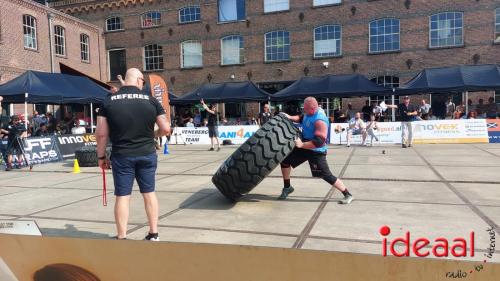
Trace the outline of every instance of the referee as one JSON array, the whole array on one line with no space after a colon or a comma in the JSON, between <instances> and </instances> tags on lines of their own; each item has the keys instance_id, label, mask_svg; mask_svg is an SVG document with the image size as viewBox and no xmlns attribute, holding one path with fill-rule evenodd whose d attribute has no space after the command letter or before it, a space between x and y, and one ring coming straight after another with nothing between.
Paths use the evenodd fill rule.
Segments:
<instances>
[{"instance_id":1,"label":"referee","mask_svg":"<svg viewBox=\"0 0 500 281\"><path fill-rule=\"evenodd\" d=\"M149 231L144 240L159 241L158 228L158 202L155 192L155 174L157 167L157 156L155 146L155 137L166 135L170 132L170 126L167 121L165 111L157 99L142 91L145 82L143 74L136 68L127 69L124 84L120 90L114 94L107 97L98 113L96 134L97 140L97 150L99 161L99 166L104 169L109 168L109 163L106 157L106 146L109 138L112 144L111 162L116 196L114 211L117 233L116 239L126 239L129 214L130 197L134 180L136 180L144 200L149 226ZM158 131L154 131L155 123L159 126Z\"/></svg>"}]
</instances>

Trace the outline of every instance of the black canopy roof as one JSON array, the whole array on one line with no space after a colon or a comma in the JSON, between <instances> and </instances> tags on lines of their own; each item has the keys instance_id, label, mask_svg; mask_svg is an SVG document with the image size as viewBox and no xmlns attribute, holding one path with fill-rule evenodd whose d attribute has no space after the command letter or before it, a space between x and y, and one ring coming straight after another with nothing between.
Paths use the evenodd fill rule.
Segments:
<instances>
[{"instance_id":1,"label":"black canopy roof","mask_svg":"<svg viewBox=\"0 0 500 281\"><path fill-rule=\"evenodd\" d=\"M205 102L214 103L222 103L220 102L229 103L257 101L265 101L269 99L269 94L266 92L260 89L251 81L240 82L212 83L205 84L193 91L186 94L186 95L179 97L175 100L174 104L182 104L197 103L203 98Z\"/></svg>"}]
</instances>

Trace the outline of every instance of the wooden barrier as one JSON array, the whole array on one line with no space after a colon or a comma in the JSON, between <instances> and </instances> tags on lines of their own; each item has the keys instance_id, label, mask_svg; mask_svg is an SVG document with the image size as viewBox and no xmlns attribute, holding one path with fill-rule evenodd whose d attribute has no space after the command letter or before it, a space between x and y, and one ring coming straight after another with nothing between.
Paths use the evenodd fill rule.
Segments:
<instances>
[{"instance_id":1,"label":"wooden barrier","mask_svg":"<svg viewBox=\"0 0 500 281\"><path fill-rule=\"evenodd\" d=\"M0 256L20 281L39 281L33 279L34 272L50 264L64 263L76 265L89 271L103 281L166 281L170 280L181 281L185 280L250 281L264 280L269 281L306 281L323 280L360 281L421 280L430 281L455 279L446 276L447 272L467 272L466 280L500 280L500 264L485 263L480 271L473 270L480 263L420 258L401 258L349 253L246 246L162 242L105 240L7 235L0 235Z\"/></svg>"}]
</instances>

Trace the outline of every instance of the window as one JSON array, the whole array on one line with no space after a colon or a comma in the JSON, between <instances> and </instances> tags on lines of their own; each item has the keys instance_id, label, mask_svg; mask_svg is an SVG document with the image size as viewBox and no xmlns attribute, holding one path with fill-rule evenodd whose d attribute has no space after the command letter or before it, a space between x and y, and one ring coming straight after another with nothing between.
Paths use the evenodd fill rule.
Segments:
<instances>
[{"instance_id":1,"label":"window","mask_svg":"<svg viewBox=\"0 0 500 281\"><path fill-rule=\"evenodd\" d=\"M495 11L495 43L500 43L500 8L497 8Z\"/></svg>"},{"instance_id":2,"label":"window","mask_svg":"<svg viewBox=\"0 0 500 281\"><path fill-rule=\"evenodd\" d=\"M244 63L244 52L243 37L235 35L231 35L233 36L228 36L221 39L221 64L224 65L240 64Z\"/></svg>"},{"instance_id":3,"label":"window","mask_svg":"<svg viewBox=\"0 0 500 281\"><path fill-rule=\"evenodd\" d=\"M203 63L202 62L202 46L200 41L186 41L182 43L181 44L181 67L183 68L187 68L202 67Z\"/></svg>"},{"instance_id":4,"label":"window","mask_svg":"<svg viewBox=\"0 0 500 281\"><path fill-rule=\"evenodd\" d=\"M156 44L151 44L153 45L148 45L144 47L144 70L146 71L150 71L163 70L163 59L162 46L160 46Z\"/></svg>"},{"instance_id":5,"label":"window","mask_svg":"<svg viewBox=\"0 0 500 281\"><path fill-rule=\"evenodd\" d=\"M314 57L316 58L336 56L341 56L341 25L324 25L314 29Z\"/></svg>"},{"instance_id":6,"label":"window","mask_svg":"<svg viewBox=\"0 0 500 281\"><path fill-rule=\"evenodd\" d=\"M395 76L380 76L372 79L370 80L372 81L379 85L390 88L395 88L399 87L399 77Z\"/></svg>"},{"instance_id":7,"label":"window","mask_svg":"<svg viewBox=\"0 0 500 281\"><path fill-rule=\"evenodd\" d=\"M313 0L313 6L319 6L328 5L339 4L343 1L339 0Z\"/></svg>"},{"instance_id":8,"label":"window","mask_svg":"<svg viewBox=\"0 0 500 281\"><path fill-rule=\"evenodd\" d=\"M369 25L369 53L378 53L396 51L400 50L400 21L397 19L382 19L373 21Z\"/></svg>"},{"instance_id":9,"label":"window","mask_svg":"<svg viewBox=\"0 0 500 281\"><path fill-rule=\"evenodd\" d=\"M435 14L430 17L430 48L461 46L463 45L463 13L459 12L444 12L446 13Z\"/></svg>"},{"instance_id":10,"label":"window","mask_svg":"<svg viewBox=\"0 0 500 281\"><path fill-rule=\"evenodd\" d=\"M37 49L37 40L36 23L36 19L33 17L29 15L23 15L23 23L24 43L24 47L30 49Z\"/></svg>"},{"instance_id":11,"label":"window","mask_svg":"<svg viewBox=\"0 0 500 281\"><path fill-rule=\"evenodd\" d=\"M290 45L289 32L285 31L273 31L265 34L265 61L268 62L288 60L290 59Z\"/></svg>"},{"instance_id":12,"label":"window","mask_svg":"<svg viewBox=\"0 0 500 281\"><path fill-rule=\"evenodd\" d=\"M201 13L200 10L200 6L189 6L183 8L179 10L179 23L186 23L200 21L200 17Z\"/></svg>"},{"instance_id":13,"label":"window","mask_svg":"<svg viewBox=\"0 0 500 281\"><path fill-rule=\"evenodd\" d=\"M245 13L245 0L218 0L219 17L219 22L228 22L233 21L244 20L246 16Z\"/></svg>"},{"instance_id":14,"label":"window","mask_svg":"<svg viewBox=\"0 0 500 281\"><path fill-rule=\"evenodd\" d=\"M126 69L127 71L126 58L126 50L124 49L114 49L108 51L109 71L110 77L110 81L114 81L117 80L117 75L122 75L122 77L125 77Z\"/></svg>"},{"instance_id":15,"label":"window","mask_svg":"<svg viewBox=\"0 0 500 281\"><path fill-rule=\"evenodd\" d=\"M65 47L65 31L64 27L57 25L55 26L54 27L55 47L55 51L56 55L66 56Z\"/></svg>"},{"instance_id":16,"label":"window","mask_svg":"<svg viewBox=\"0 0 500 281\"><path fill-rule=\"evenodd\" d=\"M289 10L289 0L264 0L264 12L266 13L280 11Z\"/></svg>"},{"instance_id":17,"label":"window","mask_svg":"<svg viewBox=\"0 0 500 281\"><path fill-rule=\"evenodd\" d=\"M141 18L141 23L143 28L146 28L153 27L161 25L161 13L156 11L151 11L153 12L148 12L142 15Z\"/></svg>"},{"instance_id":18,"label":"window","mask_svg":"<svg viewBox=\"0 0 500 281\"><path fill-rule=\"evenodd\" d=\"M90 51L89 44L89 36L85 34L80 34L80 38L81 56L81 60L85 62L89 62L90 61L90 57L89 52Z\"/></svg>"},{"instance_id":19,"label":"window","mask_svg":"<svg viewBox=\"0 0 500 281\"><path fill-rule=\"evenodd\" d=\"M119 17L111 17L106 20L106 31L114 31L123 30L122 19Z\"/></svg>"}]
</instances>

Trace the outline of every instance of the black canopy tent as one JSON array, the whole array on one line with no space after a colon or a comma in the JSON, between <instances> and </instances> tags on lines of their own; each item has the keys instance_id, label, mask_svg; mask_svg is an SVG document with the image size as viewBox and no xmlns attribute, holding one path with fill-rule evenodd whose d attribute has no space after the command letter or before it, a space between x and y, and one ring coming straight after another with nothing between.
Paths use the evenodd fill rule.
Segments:
<instances>
[{"instance_id":1,"label":"black canopy tent","mask_svg":"<svg viewBox=\"0 0 500 281\"><path fill-rule=\"evenodd\" d=\"M272 96L272 101L286 101L302 99L310 96L318 98L357 97L376 95L389 95L393 94L393 90L376 84L368 79L364 76L359 74L349 74L347 75L328 75L316 77L304 77L298 80L286 88L278 92Z\"/></svg>"},{"instance_id":2,"label":"black canopy tent","mask_svg":"<svg viewBox=\"0 0 500 281\"><path fill-rule=\"evenodd\" d=\"M268 101L270 97L268 93L260 89L251 81L241 82L212 83L205 84L191 92L190 92L185 95L173 100L174 105L191 104L198 103L202 98L205 102L212 103L228 103L249 102L253 101L257 102Z\"/></svg>"}]
</instances>

